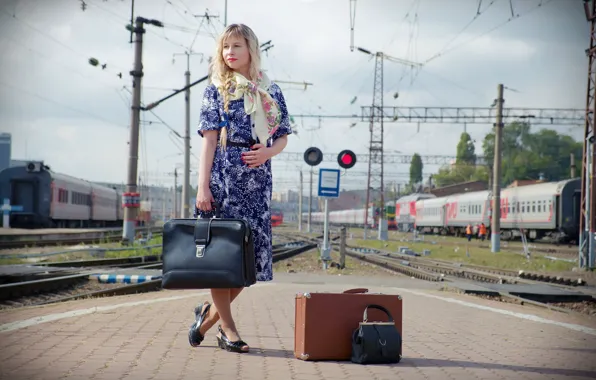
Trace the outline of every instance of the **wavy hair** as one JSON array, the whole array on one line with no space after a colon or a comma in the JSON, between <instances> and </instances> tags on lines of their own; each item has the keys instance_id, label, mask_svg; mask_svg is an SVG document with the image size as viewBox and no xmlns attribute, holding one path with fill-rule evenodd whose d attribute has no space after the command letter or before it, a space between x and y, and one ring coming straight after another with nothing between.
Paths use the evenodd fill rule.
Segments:
<instances>
[{"instance_id":1,"label":"wavy hair","mask_svg":"<svg viewBox=\"0 0 596 380\"><path fill-rule=\"evenodd\" d=\"M211 79L216 78L224 85L223 89L219 89L224 99L224 110L227 114L229 105L229 91L232 85L233 71L227 64L223 57L223 46L226 40L231 37L244 38L247 44L250 56L249 80L253 82L257 80L260 69L261 60L258 39L252 29L243 24L230 24L219 37L217 42L216 51L209 65L209 71ZM225 148L227 139L227 128L223 127L221 131L220 140L220 145Z\"/></svg>"}]
</instances>

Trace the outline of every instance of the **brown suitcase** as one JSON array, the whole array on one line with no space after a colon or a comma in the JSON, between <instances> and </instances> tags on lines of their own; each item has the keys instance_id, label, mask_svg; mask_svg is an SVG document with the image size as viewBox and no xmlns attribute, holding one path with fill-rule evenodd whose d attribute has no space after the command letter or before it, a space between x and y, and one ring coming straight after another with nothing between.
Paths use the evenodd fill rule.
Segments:
<instances>
[{"instance_id":1,"label":"brown suitcase","mask_svg":"<svg viewBox=\"0 0 596 380\"><path fill-rule=\"evenodd\" d=\"M364 311L367 305L376 304L384 307L391 313L398 331L403 339L402 326L402 297L398 295L368 293L368 289L361 288L347 290L342 293L298 293L295 298L295 331L294 354L296 358L303 360L326 360L347 361L351 360L352 340L352 334L362 321ZM387 315L378 309L368 309L368 321L387 321Z\"/></svg>"}]
</instances>

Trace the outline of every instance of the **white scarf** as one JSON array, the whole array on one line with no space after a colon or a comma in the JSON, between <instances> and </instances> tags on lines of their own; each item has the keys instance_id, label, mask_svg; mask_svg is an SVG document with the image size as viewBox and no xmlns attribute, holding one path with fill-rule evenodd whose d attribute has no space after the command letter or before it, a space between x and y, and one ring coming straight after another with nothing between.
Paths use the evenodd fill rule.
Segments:
<instances>
[{"instance_id":1,"label":"white scarf","mask_svg":"<svg viewBox=\"0 0 596 380\"><path fill-rule=\"evenodd\" d=\"M257 82L250 81L242 75L235 72L232 78L232 84L229 90L230 100L236 100L243 97L245 113L253 118L255 131L260 143L266 145L266 141L272 136L279 127L281 119L281 113L277 103L268 92L271 82L265 73L260 72ZM220 92L223 93L225 84L213 77L213 82ZM228 120L227 115L224 115L224 120Z\"/></svg>"}]
</instances>

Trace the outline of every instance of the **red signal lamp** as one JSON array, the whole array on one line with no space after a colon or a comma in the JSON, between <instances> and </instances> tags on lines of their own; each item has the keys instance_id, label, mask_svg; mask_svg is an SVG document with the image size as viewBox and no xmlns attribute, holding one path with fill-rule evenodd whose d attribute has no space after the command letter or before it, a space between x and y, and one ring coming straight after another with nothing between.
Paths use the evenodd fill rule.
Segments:
<instances>
[{"instance_id":1,"label":"red signal lamp","mask_svg":"<svg viewBox=\"0 0 596 380\"><path fill-rule=\"evenodd\" d=\"M356 163L356 155L350 150L342 150L338 155L338 163L341 168L348 169L353 167Z\"/></svg>"}]
</instances>

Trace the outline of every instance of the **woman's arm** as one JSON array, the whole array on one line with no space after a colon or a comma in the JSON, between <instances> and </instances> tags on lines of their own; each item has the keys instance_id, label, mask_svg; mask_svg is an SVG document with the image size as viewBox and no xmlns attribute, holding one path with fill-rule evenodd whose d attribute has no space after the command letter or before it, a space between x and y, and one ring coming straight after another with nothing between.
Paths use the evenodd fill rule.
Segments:
<instances>
[{"instance_id":1,"label":"woman's arm","mask_svg":"<svg viewBox=\"0 0 596 380\"><path fill-rule=\"evenodd\" d=\"M275 156L284 150L287 145L287 135L283 135L275 140L272 145L271 147L267 148L268 152L267 157L268 155L270 159L271 158Z\"/></svg>"},{"instance_id":2,"label":"woman's arm","mask_svg":"<svg viewBox=\"0 0 596 380\"><path fill-rule=\"evenodd\" d=\"M214 202L210 187L211 172L217 145L218 132L221 128L219 124L220 119L219 106L217 98L217 89L212 85L206 87L201 104L199 127L198 133L203 138L199 164L198 189L196 203L196 208L199 210L210 211L212 202Z\"/></svg>"},{"instance_id":3,"label":"woman's arm","mask_svg":"<svg viewBox=\"0 0 596 380\"><path fill-rule=\"evenodd\" d=\"M218 131L215 130L203 131L203 138L199 164L198 187L199 192L200 190L205 188L209 188L211 173L217 142Z\"/></svg>"}]
</instances>

